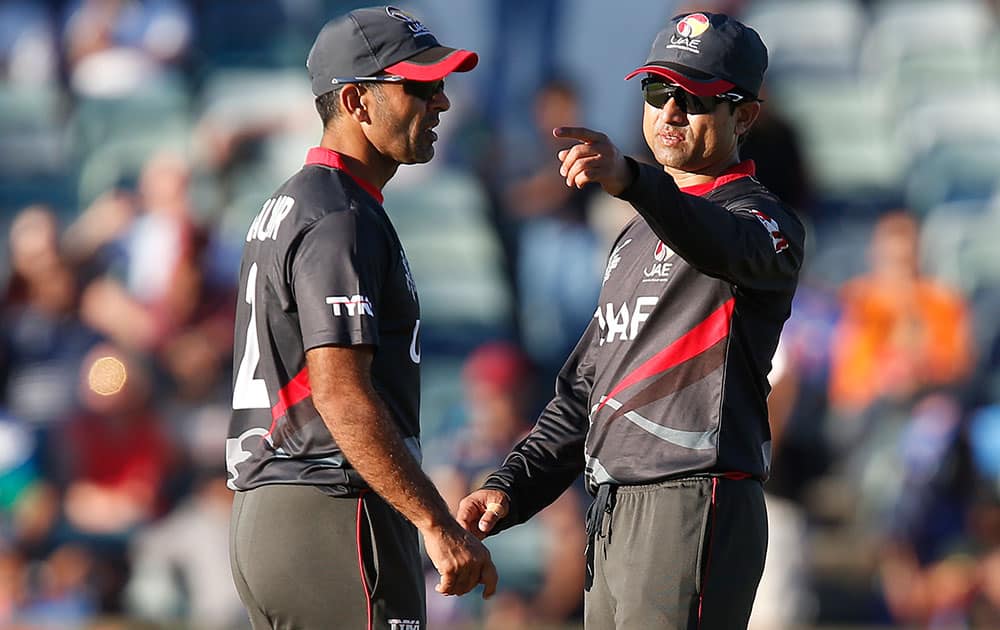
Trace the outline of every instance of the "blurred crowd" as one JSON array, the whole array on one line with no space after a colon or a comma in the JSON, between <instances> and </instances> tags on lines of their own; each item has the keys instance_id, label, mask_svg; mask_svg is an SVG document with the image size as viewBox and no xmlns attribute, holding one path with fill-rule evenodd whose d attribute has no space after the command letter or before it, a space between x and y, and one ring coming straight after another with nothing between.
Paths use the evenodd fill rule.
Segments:
<instances>
[{"instance_id":1,"label":"blurred crowd","mask_svg":"<svg viewBox=\"0 0 1000 630\"><path fill-rule=\"evenodd\" d=\"M643 58L652 36L669 16L685 8L730 11L759 29L772 52L764 115L743 148L763 182L799 211L809 228L807 266L770 375L774 465L767 489L771 548L751 627L761 630L815 626L1000 627L1000 251L1000 24L996 3L985 0L740 0L694 2L635 0L629 10L599 0L401 1L445 40L481 52L482 67L446 86L454 106L442 119L437 159L414 170L403 168L384 193L421 291L424 465L452 507L500 462L550 396L555 373L594 313L607 246L633 210L597 191L568 189L557 173L552 126L581 124L606 131L631 154L650 161L640 134L639 88L619 80ZM247 227L267 195L298 168L321 134L303 64L312 39L325 20L364 3L350 0L6 0L0 4L0 225L7 227L0 262L0 628L247 628L230 576L226 545L230 502L223 452L231 396L233 316L239 255ZM427 597L431 628L572 626L581 620L586 493L576 485L538 518L488 541L502 581L495 599Z\"/></svg>"}]
</instances>

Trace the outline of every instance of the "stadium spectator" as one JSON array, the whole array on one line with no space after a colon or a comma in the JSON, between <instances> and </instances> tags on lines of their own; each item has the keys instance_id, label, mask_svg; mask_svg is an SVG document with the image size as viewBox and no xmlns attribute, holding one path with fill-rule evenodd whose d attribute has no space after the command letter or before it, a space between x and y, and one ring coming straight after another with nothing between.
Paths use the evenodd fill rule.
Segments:
<instances>
[{"instance_id":1,"label":"stadium spectator","mask_svg":"<svg viewBox=\"0 0 1000 630\"><path fill-rule=\"evenodd\" d=\"M176 0L149 0L142 2L127 2L120 0L74 0L66 9L66 19L63 37L70 83L74 93L89 97L117 97L128 96L146 88L168 69L184 60L191 39L192 23L187 3Z\"/></svg>"},{"instance_id":2,"label":"stadium spectator","mask_svg":"<svg viewBox=\"0 0 1000 630\"><path fill-rule=\"evenodd\" d=\"M175 153L163 152L152 156L143 168L137 201L139 215L133 215L127 195L109 194L95 202L92 213L71 231L75 242L74 250L85 256L113 243L119 255L110 255L107 272L89 283L84 292L80 311L85 322L125 348L154 354L166 374L183 390L210 386L215 381L202 375L218 373L222 365L227 364L231 351L234 290L231 282L220 284L211 272L209 232L197 223L190 198L190 165Z\"/></svg>"},{"instance_id":3,"label":"stadium spectator","mask_svg":"<svg viewBox=\"0 0 1000 630\"><path fill-rule=\"evenodd\" d=\"M80 388L84 406L83 412L71 419L56 448L62 476L66 481L64 505L68 525L84 539L110 539L124 543L125 537L139 526L159 515L163 507L161 492L175 461L175 454L159 416L151 406L151 382L143 365L112 346L102 344L93 348L81 364Z\"/></svg>"},{"instance_id":4,"label":"stadium spectator","mask_svg":"<svg viewBox=\"0 0 1000 630\"><path fill-rule=\"evenodd\" d=\"M9 237L10 262L12 274L7 285L1 314L3 325L0 334L0 380L3 384L0 398L10 413L20 421L30 422L42 427L65 419L78 406L75 387L81 358L97 340L97 334L80 322L77 314L79 287L75 270L60 251L58 222L51 209L43 206L31 206L21 211L12 222Z\"/></svg>"},{"instance_id":5,"label":"stadium spectator","mask_svg":"<svg viewBox=\"0 0 1000 630\"><path fill-rule=\"evenodd\" d=\"M913 216L904 212L894 212L881 217L875 226L869 250L869 272L846 283L842 289L842 316L835 333L830 384L830 402L840 414L857 415L878 399L907 400L925 388L956 386L967 376L973 364L970 315L965 301L956 290L923 274L919 262L919 224Z\"/></svg>"},{"instance_id":6,"label":"stadium spectator","mask_svg":"<svg viewBox=\"0 0 1000 630\"><path fill-rule=\"evenodd\" d=\"M191 491L169 514L138 533L130 543L131 576L127 588L128 609L140 618L163 623L175 623L186 618L198 619L203 627L217 629L242 627L245 623L245 611L233 584L228 562L229 519L233 493L227 488L224 470L213 473L203 468Z\"/></svg>"},{"instance_id":7,"label":"stadium spectator","mask_svg":"<svg viewBox=\"0 0 1000 630\"><path fill-rule=\"evenodd\" d=\"M885 600L894 618L901 623L923 627L955 627L969 623L969 609L979 585L978 567L982 551L969 521L973 504L974 473L962 429L962 409L956 401L944 394L936 393L921 399L903 419L903 424L893 431L886 448L874 451L868 466L876 473L890 469L897 471L894 475L881 474L881 488L876 488L874 483L861 484L872 489L861 499L868 510L876 511L874 527L879 528L879 570Z\"/></svg>"},{"instance_id":8,"label":"stadium spectator","mask_svg":"<svg viewBox=\"0 0 1000 630\"><path fill-rule=\"evenodd\" d=\"M42 3L23 0L11 0L0 4L0 81L9 86L30 87L52 83L57 77L59 59L57 50L52 7L49 3Z\"/></svg>"},{"instance_id":9,"label":"stadium spectator","mask_svg":"<svg viewBox=\"0 0 1000 630\"><path fill-rule=\"evenodd\" d=\"M557 171L552 168L553 156L570 145L568 140L554 137L550 130L559 125L578 126L580 122L579 98L575 86L563 79L549 79L538 91L534 98L535 150L531 156L519 155L516 167L521 170L503 193L507 216L517 224L516 277L519 325L524 345L541 370L543 378L553 377L589 321L598 295L601 260L600 242L587 220L588 205L595 192L594 187L572 188L565 186Z\"/></svg>"}]
</instances>

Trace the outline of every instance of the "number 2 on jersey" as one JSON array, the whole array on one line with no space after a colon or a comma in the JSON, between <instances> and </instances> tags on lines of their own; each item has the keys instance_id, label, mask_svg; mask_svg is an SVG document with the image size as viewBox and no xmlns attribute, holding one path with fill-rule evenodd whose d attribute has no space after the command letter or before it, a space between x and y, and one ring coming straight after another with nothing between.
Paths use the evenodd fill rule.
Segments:
<instances>
[{"instance_id":1,"label":"number 2 on jersey","mask_svg":"<svg viewBox=\"0 0 1000 630\"><path fill-rule=\"evenodd\" d=\"M233 409L244 409L269 408L270 404L265 381L254 377L260 358L260 353L256 322L255 292L257 275L257 263L253 263L249 270L246 287L245 301L250 305L250 315L248 328L245 336L246 340L244 352L237 373L234 384L232 404Z\"/></svg>"}]
</instances>

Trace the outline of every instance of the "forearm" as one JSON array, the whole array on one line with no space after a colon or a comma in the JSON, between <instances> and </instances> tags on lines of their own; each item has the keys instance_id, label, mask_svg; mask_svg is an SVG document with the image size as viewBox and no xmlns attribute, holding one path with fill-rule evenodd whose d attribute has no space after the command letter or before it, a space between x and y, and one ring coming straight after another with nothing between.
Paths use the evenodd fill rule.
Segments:
<instances>
[{"instance_id":1,"label":"forearm","mask_svg":"<svg viewBox=\"0 0 1000 630\"><path fill-rule=\"evenodd\" d=\"M373 490L422 531L435 527L452 520L444 500L408 449L384 405L373 391L369 396L358 395L349 399L342 399L320 411L334 439L346 458Z\"/></svg>"}]
</instances>

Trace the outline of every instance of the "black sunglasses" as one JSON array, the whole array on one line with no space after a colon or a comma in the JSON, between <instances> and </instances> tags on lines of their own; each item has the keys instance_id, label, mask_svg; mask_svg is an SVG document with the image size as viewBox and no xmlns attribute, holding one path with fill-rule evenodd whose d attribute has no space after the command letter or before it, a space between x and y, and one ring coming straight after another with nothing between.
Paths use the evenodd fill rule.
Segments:
<instances>
[{"instance_id":1,"label":"black sunglasses","mask_svg":"<svg viewBox=\"0 0 1000 630\"><path fill-rule=\"evenodd\" d=\"M409 95L427 101L431 100L434 96L444 90L444 80L430 81L413 81L399 75L377 75L375 76L353 77L340 77L331 79L331 83L336 85L352 83L356 84L365 83L395 83L402 84L403 90Z\"/></svg>"},{"instance_id":2,"label":"black sunglasses","mask_svg":"<svg viewBox=\"0 0 1000 630\"><path fill-rule=\"evenodd\" d=\"M659 78L648 77L643 79L641 83L645 102L658 109L663 108L672 97L679 109L686 114L705 114L713 111L719 103L726 102L740 103L750 98L746 96L732 92L711 96L698 96L684 90L681 86L667 82Z\"/></svg>"}]
</instances>

